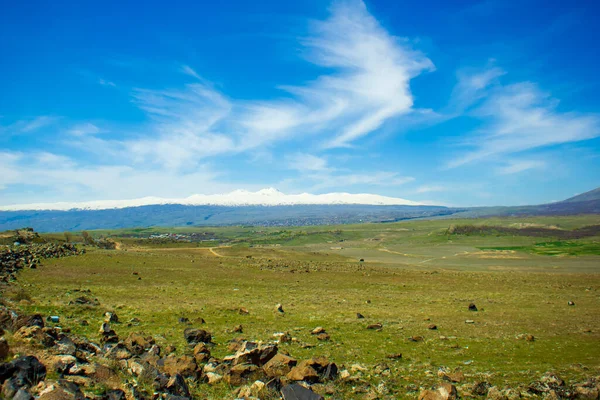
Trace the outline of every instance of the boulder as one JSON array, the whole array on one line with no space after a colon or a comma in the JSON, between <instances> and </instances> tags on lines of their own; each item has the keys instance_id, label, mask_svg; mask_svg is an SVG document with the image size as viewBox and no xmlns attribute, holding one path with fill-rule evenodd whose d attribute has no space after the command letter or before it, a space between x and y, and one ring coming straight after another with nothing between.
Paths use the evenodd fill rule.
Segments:
<instances>
[{"instance_id":1,"label":"boulder","mask_svg":"<svg viewBox=\"0 0 600 400\"><path fill-rule=\"evenodd\" d=\"M106 312L104 315L104 321L108 323L118 323L119 321L119 319L116 313L110 312Z\"/></svg>"},{"instance_id":2,"label":"boulder","mask_svg":"<svg viewBox=\"0 0 600 400\"><path fill-rule=\"evenodd\" d=\"M315 383L319 382L319 375L315 369L309 365L303 362L299 365L292 368L286 376L289 380L294 381L303 381L311 383Z\"/></svg>"},{"instance_id":3,"label":"boulder","mask_svg":"<svg viewBox=\"0 0 600 400\"><path fill-rule=\"evenodd\" d=\"M132 354L136 355L140 355L151 348L155 343L154 339L151 336L145 337L138 333L130 333L123 343Z\"/></svg>"},{"instance_id":4,"label":"boulder","mask_svg":"<svg viewBox=\"0 0 600 400\"><path fill-rule=\"evenodd\" d=\"M293 367L297 365L297 360L286 355L281 354L277 354L262 367L266 375L273 378L287 375Z\"/></svg>"},{"instance_id":5,"label":"boulder","mask_svg":"<svg viewBox=\"0 0 600 400\"><path fill-rule=\"evenodd\" d=\"M168 393L178 396L181 396L187 398L191 398L190 394L189 389L184 379L181 374L176 374L169 379L165 387Z\"/></svg>"},{"instance_id":6,"label":"boulder","mask_svg":"<svg viewBox=\"0 0 600 400\"><path fill-rule=\"evenodd\" d=\"M184 337L187 343L194 346L199 343L211 343L212 339L212 335L208 331L200 329L194 328L188 328L184 330Z\"/></svg>"},{"instance_id":7,"label":"boulder","mask_svg":"<svg viewBox=\"0 0 600 400\"><path fill-rule=\"evenodd\" d=\"M223 377L223 376L213 372L209 372L204 376L206 376L208 383L208 384L213 385L217 384L222 381Z\"/></svg>"},{"instance_id":8,"label":"boulder","mask_svg":"<svg viewBox=\"0 0 600 400\"><path fill-rule=\"evenodd\" d=\"M312 330L311 333L313 335L317 335L323 333L327 332L326 331L323 327L319 326Z\"/></svg>"},{"instance_id":9,"label":"boulder","mask_svg":"<svg viewBox=\"0 0 600 400\"><path fill-rule=\"evenodd\" d=\"M185 356L168 355L164 360L163 368L164 372L170 375L174 375L178 374L185 377L192 377L197 378L199 373L197 364L194 358L190 356L184 355Z\"/></svg>"},{"instance_id":10,"label":"boulder","mask_svg":"<svg viewBox=\"0 0 600 400\"><path fill-rule=\"evenodd\" d=\"M256 380L260 375L260 371L259 367L253 364L239 364L234 366L224 375L224 380L231 385L235 386L239 386L250 380Z\"/></svg>"},{"instance_id":11,"label":"boulder","mask_svg":"<svg viewBox=\"0 0 600 400\"><path fill-rule=\"evenodd\" d=\"M259 366L262 366L277 354L278 349L277 345L272 344L258 345L257 343L246 341L242 346L234 355L226 356L223 360L233 365L249 363Z\"/></svg>"},{"instance_id":12,"label":"boulder","mask_svg":"<svg viewBox=\"0 0 600 400\"><path fill-rule=\"evenodd\" d=\"M45 379L46 375L46 368L35 356L23 356L8 363L0 364L0 383L3 383L3 394L5 398L13 398L21 388L29 388L34 386Z\"/></svg>"},{"instance_id":13,"label":"boulder","mask_svg":"<svg viewBox=\"0 0 600 400\"><path fill-rule=\"evenodd\" d=\"M3 337L1 338L0 339L0 360L4 360L9 356L10 350L7 340Z\"/></svg>"},{"instance_id":14,"label":"boulder","mask_svg":"<svg viewBox=\"0 0 600 400\"><path fill-rule=\"evenodd\" d=\"M419 395L418 400L453 400L457 399L457 392L455 386L447 382L443 382L435 386L429 390L423 390Z\"/></svg>"},{"instance_id":15,"label":"boulder","mask_svg":"<svg viewBox=\"0 0 600 400\"><path fill-rule=\"evenodd\" d=\"M211 353L207 346L203 343L199 343L194 347L193 354L195 359L197 363L204 363L208 361L211 357Z\"/></svg>"},{"instance_id":16,"label":"boulder","mask_svg":"<svg viewBox=\"0 0 600 400\"><path fill-rule=\"evenodd\" d=\"M125 400L127 399L126 395L124 391L120 389L112 389L108 391L104 394L104 398L107 400Z\"/></svg>"},{"instance_id":17,"label":"boulder","mask_svg":"<svg viewBox=\"0 0 600 400\"><path fill-rule=\"evenodd\" d=\"M51 383L46 385L44 389L40 391L39 395L38 400L65 400L70 399L81 400L85 400L85 397L77 384L63 380L59 380L61 381Z\"/></svg>"},{"instance_id":18,"label":"boulder","mask_svg":"<svg viewBox=\"0 0 600 400\"><path fill-rule=\"evenodd\" d=\"M291 384L281 387L281 393L283 400L324 400L323 396L313 392L313 391L302 386L298 384Z\"/></svg>"},{"instance_id":19,"label":"boulder","mask_svg":"<svg viewBox=\"0 0 600 400\"><path fill-rule=\"evenodd\" d=\"M39 314L35 314L28 316L18 316L16 320L13 325L13 330L17 330L23 327L28 327L37 326L44 329L44 322L43 317Z\"/></svg>"},{"instance_id":20,"label":"boulder","mask_svg":"<svg viewBox=\"0 0 600 400\"><path fill-rule=\"evenodd\" d=\"M118 343L112 347L107 351L105 355L106 357L111 359L122 360L131 358L133 356L132 354L123 343Z\"/></svg>"}]
</instances>

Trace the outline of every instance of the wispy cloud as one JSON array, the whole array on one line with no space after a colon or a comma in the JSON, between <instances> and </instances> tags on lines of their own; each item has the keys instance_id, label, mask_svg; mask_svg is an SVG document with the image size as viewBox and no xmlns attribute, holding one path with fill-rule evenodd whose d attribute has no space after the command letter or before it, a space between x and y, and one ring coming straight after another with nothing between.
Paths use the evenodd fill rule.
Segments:
<instances>
[{"instance_id":1,"label":"wispy cloud","mask_svg":"<svg viewBox=\"0 0 600 400\"><path fill-rule=\"evenodd\" d=\"M198 73L188 65L182 65L180 71L185 74L193 77L199 80L203 80L202 79Z\"/></svg>"},{"instance_id":2,"label":"wispy cloud","mask_svg":"<svg viewBox=\"0 0 600 400\"><path fill-rule=\"evenodd\" d=\"M59 119L59 117L53 116L38 116L33 118L20 120L5 126L0 126L0 133L5 134L9 136L21 134L26 134L35 132L52 125L56 123Z\"/></svg>"},{"instance_id":3,"label":"wispy cloud","mask_svg":"<svg viewBox=\"0 0 600 400\"><path fill-rule=\"evenodd\" d=\"M325 158L305 153L296 153L287 157L288 168L299 171L325 171L330 169L328 166L327 160Z\"/></svg>"},{"instance_id":4,"label":"wispy cloud","mask_svg":"<svg viewBox=\"0 0 600 400\"><path fill-rule=\"evenodd\" d=\"M154 123L146 129L143 138L127 140L124 145L137 162L152 162L173 169L192 165L202 159L226 153L233 154L267 147L277 142L310 135L319 138L325 148L348 146L354 141L375 131L388 119L411 112L413 101L409 86L410 79L424 71L434 69L431 61L421 53L410 48L407 41L389 35L368 12L361 0L334 3L328 20L313 22L310 36L301 39L307 61L327 68L330 72L300 86L281 85L281 89L287 93L286 98L264 101L260 100L242 101L230 98L205 81L174 90L157 90L137 89L134 94L134 102L151 117ZM200 75L187 64L180 67L182 73L201 79Z\"/></svg>"},{"instance_id":5,"label":"wispy cloud","mask_svg":"<svg viewBox=\"0 0 600 400\"><path fill-rule=\"evenodd\" d=\"M104 78L99 78L97 82L101 85L105 86L116 87L116 84L114 82L103 79Z\"/></svg>"},{"instance_id":6,"label":"wispy cloud","mask_svg":"<svg viewBox=\"0 0 600 400\"><path fill-rule=\"evenodd\" d=\"M434 192L439 192L447 190L448 189L444 186L438 185L422 185L424 186L420 186L413 192L416 194L420 194Z\"/></svg>"},{"instance_id":7,"label":"wispy cloud","mask_svg":"<svg viewBox=\"0 0 600 400\"><path fill-rule=\"evenodd\" d=\"M471 150L449 162L448 167L452 168L502 155L507 155L533 149L554 145L585 140L600 136L600 117L595 114L584 114L573 112L563 112L558 110L558 100L552 98L549 94L542 91L532 82L523 82L504 86L497 86L491 89L488 96L479 107L473 110L473 115L485 122L483 127L472 133L464 143Z\"/></svg>"},{"instance_id":8,"label":"wispy cloud","mask_svg":"<svg viewBox=\"0 0 600 400\"><path fill-rule=\"evenodd\" d=\"M325 173L309 175L305 178L311 179L316 183L310 187L310 191L317 191L325 189L341 189L356 186L362 187L369 186L378 186L393 187L403 185L414 181L414 177L401 176L398 172L380 171L376 171L369 173L335 173L333 174Z\"/></svg>"},{"instance_id":9,"label":"wispy cloud","mask_svg":"<svg viewBox=\"0 0 600 400\"><path fill-rule=\"evenodd\" d=\"M82 123L84 124L79 124L75 126L68 130L68 134L75 136L79 136L92 135L96 134L100 132L100 128L99 128L95 125L91 123Z\"/></svg>"},{"instance_id":10,"label":"wispy cloud","mask_svg":"<svg viewBox=\"0 0 600 400\"><path fill-rule=\"evenodd\" d=\"M497 169L497 172L502 175L514 174L533 169L538 169L543 168L547 165L544 161L536 160L511 160L504 166Z\"/></svg>"}]
</instances>

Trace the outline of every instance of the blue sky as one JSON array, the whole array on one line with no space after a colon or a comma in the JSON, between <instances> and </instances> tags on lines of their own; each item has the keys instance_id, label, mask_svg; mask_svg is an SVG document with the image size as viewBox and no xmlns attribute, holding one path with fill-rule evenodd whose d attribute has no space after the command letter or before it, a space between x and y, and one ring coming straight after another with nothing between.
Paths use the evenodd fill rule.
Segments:
<instances>
[{"instance_id":1,"label":"blue sky","mask_svg":"<svg viewBox=\"0 0 600 400\"><path fill-rule=\"evenodd\" d=\"M462 205L531 204L559 200L600 186L600 103L598 1L437 1L403 2L385 0L313 1L146 2L0 1L0 204L137 198L146 196L177 197L273 187L287 193L367 192L441 204Z\"/></svg>"}]
</instances>

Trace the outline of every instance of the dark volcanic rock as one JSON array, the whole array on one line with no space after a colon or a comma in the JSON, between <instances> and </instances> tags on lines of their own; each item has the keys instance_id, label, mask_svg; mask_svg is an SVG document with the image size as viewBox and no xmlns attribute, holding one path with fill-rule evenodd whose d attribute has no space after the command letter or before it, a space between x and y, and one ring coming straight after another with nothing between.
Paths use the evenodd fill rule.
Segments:
<instances>
[{"instance_id":1,"label":"dark volcanic rock","mask_svg":"<svg viewBox=\"0 0 600 400\"><path fill-rule=\"evenodd\" d=\"M324 398L320 395L298 384L290 384L285 386L281 388L281 393L283 400L323 400Z\"/></svg>"},{"instance_id":2,"label":"dark volcanic rock","mask_svg":"<svg viewBox=\"0 0 600 400\"><path fill-rule=\"evenodd\" d=\"M208 331L200 329L194 328L188 328L184 330L184 337L187 343L194 346L199 343L210 343L212 340L212 335Z\"/></svg>"}]
</instances>

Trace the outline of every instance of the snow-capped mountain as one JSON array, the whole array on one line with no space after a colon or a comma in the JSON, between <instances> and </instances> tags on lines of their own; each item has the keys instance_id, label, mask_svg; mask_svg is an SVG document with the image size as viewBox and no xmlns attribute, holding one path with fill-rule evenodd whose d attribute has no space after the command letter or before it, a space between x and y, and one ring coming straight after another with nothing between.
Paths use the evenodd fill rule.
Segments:
<instances>
[{"instance_id":1,"label":"snow-capped mountain","mask_svg":"<svg viewBox=\"0 0 600 400\"><path fill-rule=\"evenodd\" d=\"M341 193L313 194L307 193L287 195L271 187L254 192L243 190L236 190L229 193L208 195L198 194L181 199L168 199L156 197L149 197L127 200L109 200L78 202L38 203L0 206L0 211L43 210L94 210L115 209L153 205L177 204L195 206L205 205L222 206L272 206L295 205L347 205L351 204L364 205L423 205L420 203L400 198L389 197L372 194L359 194Z\"/></svg>"}]
</instances>

